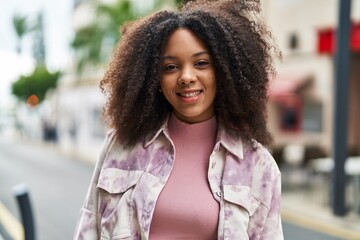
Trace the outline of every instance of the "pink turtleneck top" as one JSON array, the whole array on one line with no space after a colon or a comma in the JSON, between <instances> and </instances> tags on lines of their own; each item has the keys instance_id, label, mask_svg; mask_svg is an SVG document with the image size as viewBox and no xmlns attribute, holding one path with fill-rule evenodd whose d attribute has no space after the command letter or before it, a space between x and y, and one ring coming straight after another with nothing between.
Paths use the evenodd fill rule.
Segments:
<instances>
[{"instance_id":1,"label":"pink turtleneck top","mask_svg":"<svg viewBox=\"0 0 360 240\"><path fill-rule=\"evenodd\" d=\"M217 239L217 232L219 209L219 203L214 199L210 189L207 176L210 153L211 154L215 143L217 130L217 124L215 116L204 122L193 124L188 124L179 120L173 113L169 119L168 124L170 135L175 147L175 160L173 169L168 180L157 201L150 229L150 240L187 239L193 239L212 240Z\"/></svg>"}]
</instances>

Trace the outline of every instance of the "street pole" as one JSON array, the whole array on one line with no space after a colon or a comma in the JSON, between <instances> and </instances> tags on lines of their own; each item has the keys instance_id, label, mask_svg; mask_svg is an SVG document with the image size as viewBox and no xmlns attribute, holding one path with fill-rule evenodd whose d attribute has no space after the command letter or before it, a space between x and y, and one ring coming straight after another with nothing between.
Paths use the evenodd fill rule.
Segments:
<instances>
[{"instance_id":1,"label":"street pole","mask_svg":"<svg viewBox=\"0 0 360 240\"><path fill-rule=\"evenodd\" d=\"M32 208L29 195L28 190L25 184L19 184L13 188L13 191L18 203L20 210L21 216L24 232L24 240L35 240L35 227L33 215Z\"/></svg>"},{"instance_id":2,"label":"street pole","mask_svg":"<svg viewBox=\"0 0 360 240\"><path fill-rule=\"evenodd\" d=\"M347 140L348 122L348 96L350 51L349 47L350 39L350 20L351 0L339 0L339 20L336 37L336 47L335 70L334 99L334 105L333 118L334 122L333 129L333 153L334 165L332 183L332 203L333 213L338 216L342 216L346 214L345 199L346 177L344 168L346 159L348 156Z\"/></svg>"}]
</instances>

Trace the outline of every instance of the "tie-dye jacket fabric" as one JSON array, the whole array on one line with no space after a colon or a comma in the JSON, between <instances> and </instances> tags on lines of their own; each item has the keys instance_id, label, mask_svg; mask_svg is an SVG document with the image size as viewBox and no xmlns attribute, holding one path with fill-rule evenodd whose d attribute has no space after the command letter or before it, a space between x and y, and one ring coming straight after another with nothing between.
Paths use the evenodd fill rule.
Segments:
<instances>
[{"instance_id":1,"label":"tie-dye jacket fabric","mask_svg":"<svg viewBox=\"0 0 360 240\"><path fill-rule=\"evenodd\" d=\"M81 210L76 229L74 239L84 240L101 239L149 239L149 232L156 201L171 172L175 157L175 150L165 124L152 139L144 144L139 144L130 149L124 148L115 138L113 132L108 135L94 173L91 184L84 205ZM249 145L231 137L219 125L217 140L209 160L208 177L211 190L215 199L219 202L220 206L218 229L218 239L224 239L279 240L283 239L280 211L281 180L279 170L274 160L267 150L258 143L257 150L253 150Z\"/></svg>"}]
</instances>

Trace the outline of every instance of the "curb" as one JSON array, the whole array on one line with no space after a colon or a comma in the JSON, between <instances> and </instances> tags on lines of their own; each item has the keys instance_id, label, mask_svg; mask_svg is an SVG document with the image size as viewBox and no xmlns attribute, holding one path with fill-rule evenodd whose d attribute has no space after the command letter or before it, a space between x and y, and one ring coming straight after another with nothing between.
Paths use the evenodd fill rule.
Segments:
<instances>
[{"instance_id":1,"label":"curb","mask_svg":"<svg viewBox=\"0 0 360 240\"><path fill-rule=\"evenodd\" d=\"M336 237L341 239L354 240L360 239L360 232L346 227L341 226L330 221L325 221L293 211L285 209L281 210L282 220L288 223L308 229L319 232Z\"/></svg>"},{"instance_id":2,"label":"curb","mask_svg":"<svg viewBox=\"0 0 360 240\"><path fill-rule=\"evenodd\" d=\"M16 240L23 240L24 238L24 231L22 225L14 215L0 202L0 240L1 240L1 237L5 240L11 239Z\"/></svg>"},{"instance_id":3,"label":"curb","mask_svg":"<svg viewBox=\"0 0 360 240\"><path fill-rule=\"evenodd\" d=\"M0 240L13 240L13 239L7 232L1 224L0 225Z\"/></svg>"},{"instance_id":4,"label":"curb","mask_svg":"<svg viewBox=\"0 0 360 240\"><path fill-rule=\"evenodd\" d=\"M324 204L320 204L315 197L303 192L304 193L288 194L282 194L282 204L281 211L282 221L314 231L335 237L340 239L355 240L360 240L360 215L354 212L348 212L348 214L342 217L336 216L333 214L329 206Z\"/></svg>"}]
</instances>

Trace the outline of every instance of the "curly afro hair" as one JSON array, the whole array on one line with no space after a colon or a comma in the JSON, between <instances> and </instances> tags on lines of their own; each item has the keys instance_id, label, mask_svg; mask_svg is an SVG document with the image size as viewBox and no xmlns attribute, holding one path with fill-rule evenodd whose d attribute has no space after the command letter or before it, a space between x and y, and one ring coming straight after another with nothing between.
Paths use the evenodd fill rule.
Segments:
<instances>
[{"instance_id":1,"label":"curly afro hair","mask_svg":"<svg viewBox=\"0 0 360 240\"><path fill-rule=\"evenodd\" d=\"M108 70L100 84L102 90L107 94L108 100L104 109L104 115L109 127L116 129L118 140L128 147L132 146L151 137L162 125L172 111L172 107L159 90L161 71L161 57L168 38L176 29L184 28L193 32L206 44L214 63L217 85L217 94L215 100L215 114L219 123L223 125L227 133L237 138L241 138L254 146L254 140L268 146L272 140L266 125L266 110L268 79L270 75L274 74L273 57L280 55L274 46L270 32L264 24L258 19L259 8L259 0L234 0L212 1L199 0L189 2L176 11L161 11L123 26L123 36L116 49Z\"/></svg>"}]
</instances>

